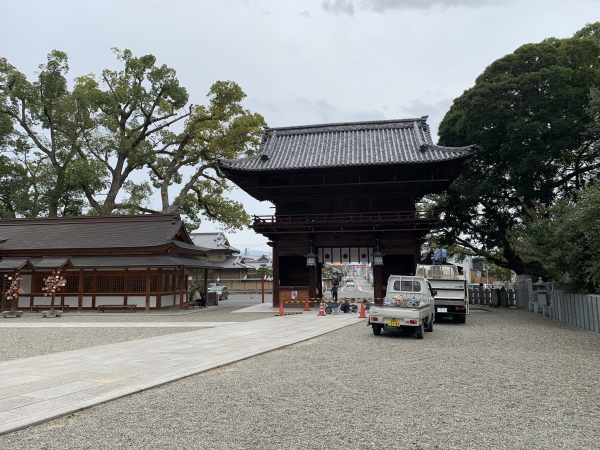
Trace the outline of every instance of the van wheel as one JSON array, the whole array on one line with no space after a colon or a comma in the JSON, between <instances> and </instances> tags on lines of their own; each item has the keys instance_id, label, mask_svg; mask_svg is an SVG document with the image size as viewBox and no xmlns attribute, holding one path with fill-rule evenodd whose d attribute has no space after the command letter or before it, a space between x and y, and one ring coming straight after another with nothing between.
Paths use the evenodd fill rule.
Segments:
<instances>
[{"instance_id":1,"label":"van wheel","mask_svg":"<svg viewBox=\"0 0 600 450\"><path fill-rule=\"evenodd\" d=\"M378 336L379 334L380 336L381 332L382 326L379 324L373 324L372 326L373 334Z\"/></svg>"},{"instance_id":2,"label":"van wheel","mask_svg":"<svg viewBox=\"0 0 600 450\"><path fill-rule=\"evenodd\" d=\"M424 330L423 325L420 325L416 330L416 338L419 339L423 339L424 335Z\"/></svg>"}]
</instances>

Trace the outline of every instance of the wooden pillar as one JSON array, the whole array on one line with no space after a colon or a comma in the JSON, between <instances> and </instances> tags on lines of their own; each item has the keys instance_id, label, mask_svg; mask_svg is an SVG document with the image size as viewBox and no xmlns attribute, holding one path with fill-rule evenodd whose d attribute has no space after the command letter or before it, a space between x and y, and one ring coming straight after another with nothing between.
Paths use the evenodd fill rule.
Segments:
<instances>
[{"instance_id":1,"label":"wooden pillar","mask_svg":"<svg viewBox=\"0 0 600 450\"><path fill-rule=\"evenodd\" d=\"M316 298L317 294L317 265L313 266L309 266L308 268L309 274L309 298L313 299Z\"/></svg>"},{"instance_id":2,"label":"wooden pillar","mask_svg":"<svg viewBox=\"0 0 600 450\"><path fill-rule=\"evenodd\" d=\"M158 309L162 309L162 268L158 268L156 272L158 272L156 274L157 280L155 289L156 301L156 308Z\"/></svg>"},{"instance_id":3,"label":"wooden pillar","mask_svg":"<svg viewBox=\"0 0 600 450\"><path fill-rule=\"evenodd\" d=\"M278 242L273 242L273 278L272 287L273 307L279 306L280 293L279 288L279 253Z\"/></svg>"},{"instance_id":4,"label":"wooden pillar","mask_svg":"<svg viewBox=\"0 0 600 450\"><path fill-rule=\"evenodd\" d=\"M382 304L381 298L384 297L383 284L383 266L379 265L375 265L373 268L374 292L374 297L379 300L374 301L377 304Z\"/></svg>"},{"instance_id":5,"label":"wooden pillar","mask_svg":"<svg viewBox=\"0 0 600 450\"><path fill-rule=\"evenodd\" d=\"M317 293L316 297L318 298L322 298L323 297L322 288L322 270L323 264L321 263L317 263L316 271L317 281Z\"/></svg>"},{"instance_id":6,"label":"wooden pillar","mask_svg":"<svg viewBox=\"0 0 600 450\"><path fill-rule=\"evenodd\" d=\"M34 298L36 297L32 294L36 293L36 273L34 269L32 272L31 286L30 291L31 294L29 298L30 299L30 303L29 307L31 312L34 302Z\"/></svg>"},{"instance_id":7,"label":"wooden pillar","mask_svg":"<svg viewBox=\"0 0 600 450\"><path fill-rule=\"evenodd\" d=\"M150 272L151 274L150 268L146 268L146 289L145 308L145 312L149 312L150 308L150 289L151 281Z\"/></svg>"},{"instance_id":8,"label":"wooden pillar","mask_svg":"<svg viewBox=\"0 0 600 450\"><path fill-rule=\"evenodd\" d=\"M84 270L80 268L79 272L79 276L78 297L78 312L81 312L83 307L83 300L84 280Z\"/></svg>"},{"instance_id":9,"label":"wooden pillar","mask_svg":"<svg viewBox=\"0 0 600 450\"><path fill-rule=\"evenodd\" d=\"M204 269L204 274L203 293L205 301L206 303L208 300L207 296L208 294L208 273L209 269Z\"/></svg>"},{"instance_id":10,"label":"wooden pillar","mask_svg":"<svg viewBox=\"0 0 600 450\"><path fill-rule=\"evenodd\" d=\"M6 297L5 293L7 289L7 277L4 277L4 275L0 275L0 299L1 297L0 306L0 310L2 311L6 310Z\"/></svg>"},{"instance_id":11,"label":"wooden pillar","mask_svg":"<svg viewBox=\"0 0 600 450\"><path fill-rule=\"evenodd\" d=\"M184 279L185 276L184 267L181 267L179 273L179 286L180 304L180 308L178 309L183 310L184 308L184 284L188 281Z\"/></svg>"},{"instance_id":12,"label":"wooden pillar","mask_svg":"<svg viewBox=\"0 0 600 450\"><path fill-rule=\"evenodd\" d=\"M92 291L93 293L97 293L98 286L97 279L97 269L93 268L92 281ZM92 308L96 308L96 295L92 295Z\"/></svg>"},{"instance_id":13,"label":"wooden pillar","mask_svg":"<svg viewBox=\"0 0 600 450\"><path fill-rule=\"evenodd\" d=\"M127 305L128 295L127 295L129 291L129 272L127 268L125 268L124 271L125 271L124 278L124 295L123 299L124 305Z\"/></svg>"}]
</instances>

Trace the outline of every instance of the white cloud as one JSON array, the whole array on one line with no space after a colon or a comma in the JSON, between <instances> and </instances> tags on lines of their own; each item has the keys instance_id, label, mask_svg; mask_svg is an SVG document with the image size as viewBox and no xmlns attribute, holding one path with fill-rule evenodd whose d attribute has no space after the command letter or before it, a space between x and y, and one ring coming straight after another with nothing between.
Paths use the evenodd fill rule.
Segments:
<instances>
[{"instance_id":1,"label":"white cloud","mask_svg":"<svg viewBox=\"0 0 600 450\"><path fill-rule=\"evenodd\" d=\"M411 9L429 9L433 7L449 8L452 7L460 7L475 8L489 6L498 6L508 3L510 0L324 0L321 7L327 12L332 14L339 15L346 14L352 16L357 8L361 10L373 11L381 13L392 10Z\"/></svg>"}]
</instances>

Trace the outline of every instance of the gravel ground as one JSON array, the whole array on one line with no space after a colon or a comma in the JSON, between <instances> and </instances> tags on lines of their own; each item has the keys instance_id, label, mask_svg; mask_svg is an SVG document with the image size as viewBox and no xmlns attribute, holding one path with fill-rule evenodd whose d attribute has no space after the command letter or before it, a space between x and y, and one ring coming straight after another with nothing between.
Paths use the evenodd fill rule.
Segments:
<instances>
[{"instance_id":1,"label":"gravel ground","mask_svg":"<svg viewBox=\"0 0 600 450\"><path fill-rule=\"evenodd\" d=\"M569 327L523 311L499 310L472 313L464 326L442 321L420 341L409 335L385 333L377 337L363 324L355 325L288 347L101 405L34 427L0 437L0 449L192 449L557 449L598 449L600 440L600 336Z\"/></svg>"},{"instance_id":2,"label":"gravel ground","mask_svg":"<svg viewBox=\"0 0 600 450\"><path fill-rule=\"evenodd\" d=\"M183 327L181 328L0 328L0 342L11 345L0 345L0 361L11 360L85 348L189 331L197 331L199 327ZM244 307L242 306L224 306L220 307L202 309L190 314L180 315L162 316L147 314L125 314L113 315L109 314L85 315L66 314L61 318L51 319L33 315L9 319L13 323L21 318L25 322L46 322L50 321L73 322L221 322L243 322L270 317L274 317L272 313L231 313Z\"/></svg>"}]
</instances>

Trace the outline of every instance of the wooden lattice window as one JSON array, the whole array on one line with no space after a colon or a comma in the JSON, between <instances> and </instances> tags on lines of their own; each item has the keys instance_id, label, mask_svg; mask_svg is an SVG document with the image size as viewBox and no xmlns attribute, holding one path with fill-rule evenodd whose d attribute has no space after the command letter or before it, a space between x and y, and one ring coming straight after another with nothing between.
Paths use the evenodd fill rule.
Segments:
<instances>
[{"instance_id":1,"label":"wooden lattice window","mask_svg":"<svg viewBox=\"0 0 600 450\"><path fill-rule=\"evenodd\" d=\"M125 277L121 275L99 275L97 278L97 283L98 285L97 292L103 293L116 292L122 293L124 290L125 283L124 281Z\"/></svg>"},{"instance_id":2,"label":"wooden lattice window","mask_svg":"<svg viewBox=\"0 0 600 450\"><path fill-rule=\"evenodd\" d=\"M33 288L33 292L38 293L42 293L46 291L41 290L45 287L45 283L44 280L45 276L43 275L39 275L35 277Z\"/></svg>"},{"instance_id":3,"label":"wooden lattice window","mask_svg":"<svg viewBox=\"0 0 600 450\"><path fill-rule=\"evenodd\" d=\"M145 292L146 290L146 276L144 275L130 275L129 278L129 292Z\"/></svg>"},{"instance_id":4,"label":"wooden lattice window","mask_svg":"<svg viewBox=\"0 0 600 450\"><path fill-rule=\"evenodd\" d=\"M93 276L89 275L87 275L83 277L83 292L86 293L92 293L93 291Z\"/></svg>"},{"instance_id":5,"label":"wooden lattice window","mask_svg":"<svg viewBox=\"0 0 600 450\"><path fill-rule=\"evenodd\" d=\"M163 274L163 292L169 292L173 291L173 275L169 274Z\"/></svg>"},{"instance_id":6,"label":"wooden lattice window","mask_svg":"<svg viewBox=\"0 0 600 450\"><path fill-rule=\"evenodd\" d=\"M69 276L65 276L66 281L66 285L62 288L61 289L68 293L78 293L79 291L79 276L77 275L67 275Z\"/></svg>"},{"instance_id":7,"label":"wooden lattice window","mask_svg":"<svg viewBox=\"0 0 600 450\"><path fill-rule=\"evenodd\" d=\"M150 291L153 292L157 292L157 288L158 276L156 275L152 275L150 278Z\"/></svg>"}]
</instances>

